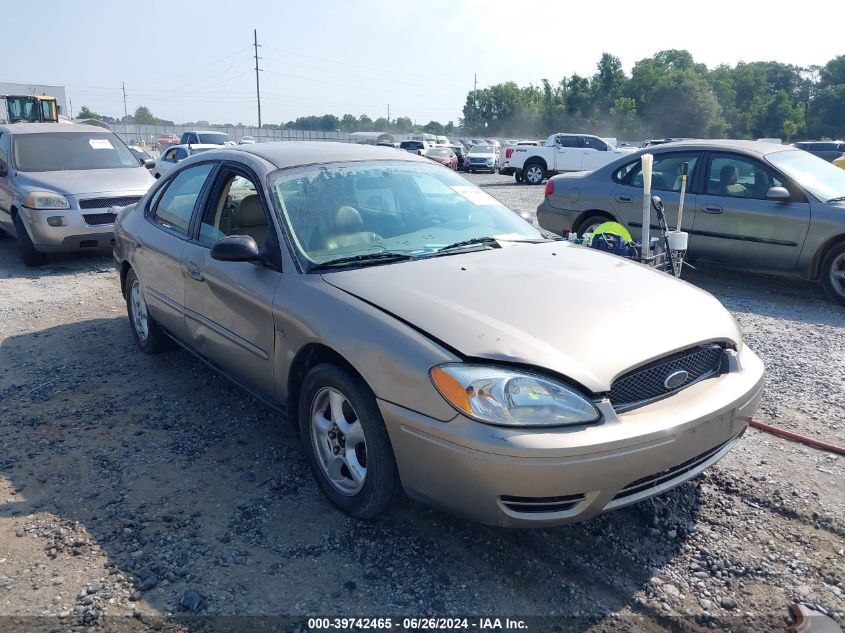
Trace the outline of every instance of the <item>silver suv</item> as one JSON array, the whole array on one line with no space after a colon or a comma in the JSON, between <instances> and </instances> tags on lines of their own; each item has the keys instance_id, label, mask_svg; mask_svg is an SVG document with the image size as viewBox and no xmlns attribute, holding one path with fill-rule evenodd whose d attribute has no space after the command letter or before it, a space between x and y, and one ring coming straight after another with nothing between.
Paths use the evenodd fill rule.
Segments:
<instances>
[{"instance_id":1,"label":"silver suv","mask_svg":"<svg viewBox=\"0 0 845 633\"><path fill-rule=\"evenodd\" d=\"M27 123L0 126L0 237L7 233L17 238L24 264L35 267L45 262L45 253L111 249L113 244L113 224L118 208L137 202L155 180L117 135L98 127L63 123Z\"/></svg>"}]
</instances>

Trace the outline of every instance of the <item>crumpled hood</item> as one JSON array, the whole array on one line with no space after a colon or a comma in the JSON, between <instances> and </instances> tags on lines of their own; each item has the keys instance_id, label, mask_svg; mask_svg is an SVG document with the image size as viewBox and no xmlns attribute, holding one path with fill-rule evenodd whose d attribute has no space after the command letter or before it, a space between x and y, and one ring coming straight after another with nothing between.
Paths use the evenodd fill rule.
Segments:
<instances>
[{"instance_id":1,"label":"crumpled hood","mask_svg":"<svg viewBox=\"0 0 845 633\"><path fill-rule=\"evenodd\" d=\"M43 172L19 172L15 182L19 186L34 189L43 189L66 195L75 195L92 194L106 192L145 192L155 180L146 168L139 166L133 167L110 169L78 170Z\"/></svg>"},{"instance_id":2,"label":"crumpled hood","mask_svg":"<svg viewBox=\"0 0 845 633\"><path fill-rule=\"evenodd\" d=\"M516 244L494 249L323 274L323 280L398 317L468 357L505 361L543 368L574 380L596 394L608 390L614 378L635 366L697 344L714 340L738 342L741 338L735 321L713 296L689 284L621 258L563 242Z\"/></svg>"}]
</instances>

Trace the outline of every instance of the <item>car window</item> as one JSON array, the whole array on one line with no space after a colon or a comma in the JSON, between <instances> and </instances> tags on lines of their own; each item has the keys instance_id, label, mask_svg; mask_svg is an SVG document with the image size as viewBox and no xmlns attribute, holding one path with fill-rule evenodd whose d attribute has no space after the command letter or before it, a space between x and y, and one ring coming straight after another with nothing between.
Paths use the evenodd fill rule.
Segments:
<instances>
[{"instance_id":1,"label":"car window","mask_svg":"<svg viewBox=\"0 0 845 633\"><path fill-rule=\"evenodd\" d=\"M606 143L599 139L587 136L582 137L585 148L590 148L595 149L599 151L607 151L608 147Z\"/></svg>"},{"instance_id":2,"label":"car window","mask_svg":"<svg viewBox=\"0 0 845 633\"><path fill-rule=\"evenodd\" d=\"M269 222L263 209L257 189L252 180L240 174L229 172L223 175L224 184L220 195L210 199L204 211L200 226L199 242L205 246L210 247L221 238L231 235L248 235L254 238L260 250L265 243L269 227Z\"/></svg>"},{"instance_id":3,"label":"car window","mask_svg":"<svg viewBox=\"0 0 845 633\"><path fill-rule=\"evenodd\" d=\"M734 155L714 155L710 162L705 187L707 194L734 197L761 199L766 199L766 194L771 187L783 187L783 183L772 171L759 162L750 158Z\"/></svg>"},{"instance_id":4,"label":"car window","mask_svg":"<svg viewBox=\"0 0 845 633\"><path fill-rule=\"evenodd\" d=\"M691 184L691 177L699 157L698 153L685 152L655 153L652 171L652 189L663 191L680 191L682 183L682 167L685 162L688 166L687 189ZM614 172L613 179L620 183L639 188L643 188L643 177L641 172L642 162L639 158L622 166Z\"/></svg>"},{"instance_id":5,"label":"car window","mask_svg":"<svg viewBox=\"0 0 845 633\"><path fill-rule=\"evenodd\" d=\"M182 160L188 157L188 153L187 149L183 148L179 148L176 152L174 157L177 162Z\"/></svg>"},{"instance_id":6,"label":"car window","mask_svg":"<svg viewBox=\"0 0 845 633\"><path fill-rule=\"evenodd\" d=\"M424 164L394 161L361 162L302 167L295 170L279 170L273 177L273 189L301 261L308 267L338 258L385 251L421 255L433 253L454 242L486 236L538 239L541 235L530 225L487 193L449 170L428 162Z\"/></svg>"},{"instance_id":7,"label":"car window","mask_svg":"<svg viewBox=\"0 0 845 633\"><path fill-rule=\"evenodd\" d=\"M164 227L183 236L188 236L191 218L198 197L206 181L214 166L211 162L190 167L178 173L174 179L167 185L165 190L154 204L153 213L154 221Z\"/></svg>"},{"instance_id":8,"label":"car window","mask_svg":"<svg viewBox=\"0 0 845 633\"><path fill-rule=\"evenodd\" d=\"M556 143L563 147L571 147L576 148L580 147L578 136L560 135L556 137Z\"/></svg>"}]
</instances>

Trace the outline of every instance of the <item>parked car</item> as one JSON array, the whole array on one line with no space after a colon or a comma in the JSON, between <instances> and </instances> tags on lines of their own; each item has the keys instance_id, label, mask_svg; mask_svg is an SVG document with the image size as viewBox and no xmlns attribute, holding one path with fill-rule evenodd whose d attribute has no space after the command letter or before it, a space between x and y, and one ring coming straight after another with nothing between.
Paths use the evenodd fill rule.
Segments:
<instances>
[{"instance_id":1,"label":"parked car","mask_svg":"<svg viewBox=\"0 0 845 633\"><path fill-rule=\"evenodd\" d=\"M829 162L831 162L845 155L845 142L841 141L803 141L792 144L796 147L812 154Z\"/></svg>"},{"instance_id":2,"label":"parked car","mask_svg":"<svg viewBox=\"0 0 845 633\"><path fill-rule=\"evenodd\" d=\"M236 144L227 133L210 131L186 131L181 136L178 144L185 145L190 144L215 145Z\"/></svg>"},{"instance_id":3,"label":"parked car","mask_svg":"<svg viewBox=\"0 0 845 633\"><path fill-rule=\"evenodd\" d=\"M425 157L457 171L458 163L457 157L450 147L435 147L430 149L425 153Z\"/></svg>"},{"instance_id":4,"label":"parked car","mask_svg":"<svg viewBox=\"0 0 845 633\"><path fill-rule=\"evenodd\" d=\"M119 137L99 127L78 124L52 123L28 123L0 126L0 234L6 233L17 238L21 256L26 266L36 266L45 262L45 253L111 249L113 242L113 225L117 207L137 202L154 180Z\"/></svg>"},{"instance_id":5,"label":"parked car","mask_svg":"<svg viewBox=\"0 0 845 633\"><path fill-rule=\"evenodd\" d=\"M843 169L845 169L845 156L839 158L834 160L833 163L834 165Z\"/></svg>"},{"instance_id":6,"label":"parked car","mask_svg":"<svg viewBox=\"0 0 845 633\"><path fill-rule=\"evenodd\" d=\"M440 135L436 136L436 145L441 146L450 146L451 142L447 136L443 135Z\"/></svg>"},{"instance_id":7,"label":"parked car","mask_svg":"<svg viewBox=\"0 0 845 633\"><path fill-rule=\"evenodd\" d=\"M687 258L735 268L752 269L796 275L807 280L819 280L831 298L845 306L845 172L819 158L791 146L751 141L701 141L660 145L646 150L654 155L652 187L664 202L670 226L676 222L681 184L679 173L683 162L690 166L682 228L690 233ZM590 232L597 224L612 219L628 226L635 240L640 238L642 219L641 149L591 173L559 175L547 182L545 199L536 210L540 227L558 233L571 229L579 233Z\"/></svg>"},{"instance_id":8,"label":"parked car","mask_svg":"<svg viewBox=\"0 0 845 633\"><path fill-rule=\"evenodd\" d=\"M735 319L710 295L674 278L598 251L544 238L537 229L465 179L422 158L371 146L328 143L265 143L234 150L218 149L187 159L118 217L114 252L133 337L143 353L162 352L174 339L291 419L319 487L338 508L358 518L371 518L388 509L400 485L411 497L487 524L537 526L572 522L645 499L692 478L724 456L741 437L758 404L763 384L763 364L744 343Z\"/></svg>"},{"instance_id":9,"label":"parked car","mask_svg":"<svg viewBox=\"0 0 845 633\"><path fill-rule=\"evenodd\" d=\"M422 156L431 148L435 145L424 140L402 140L400 144L399 148L413 154Z\"/></svg>"},{"instance_id":10,"label":"parked car","mask_svg":"<svg viewBox=\"0 0 845 633\"><path fill-rule=\"evenodd\" d=\"M499 154L497 148L489 144L480 144L472 147L467 154L465 160L466 170L474 173L478 171L488 171L495 173L499 165Z\"/></svg>"},{"instance_id":11,"label":"parked car","mask_svg":"<svg viewBox=\"0 0 845 633\"><path fill-rule=\"evenodd\" d=\"M173 146L163 152L157 160L156 159L150 170L153 176L158 179L173 169L177 163L195 154L222 147L224 145L200 144L193 144L191 145L179 145Z\"/></svg>"},{"instance_id":12,"label":"parked car","mask_svg":"<svg viewBox=\"0 0 845 633\"><path fill-rule=\"evenodd\" d=\"M503 153L503 160L498 173L505 175L513 175L516 181L536 185L541 184L543 180L556 174L568 171L586 171L595 169L618 158L623 152L596 136L583 134L552 134L543 146L535 147L522 145L506 146Z\"/></svg>"},{"instance_id":13,"label":"parked car","mask_svg":"<svg viewBox=\"0 0 845 633\"><path fill-rule=\"evenodd\" d=\"M240 139L240 144L252 144L256 143L255 138L249 135L245 135Z\"/></svg>"},{"instance_id":14,"label":"parked car","mask_svg":"<svg viewBox=\"0 0 845 633\"><path fill-rule=\"evenodd\" d=\"M456 156L457 160L457 171L465 171L466 167L465 160L465 150L463 146L459 144L451 145L450 148Z\"/></svg>"},{"instance_id":15,"label":"parked car","mask_svg":"<svg viewBox=\"0 0 845 633\"><path fill-rule=\"evenodd\" d=\"M162 151L168 147L174 145L179 144L179 137L174 134L167 134L158 136L155 143L156 147L159 151Z\"/></svg>"},{"instance_id":16,"label":"parked car","mask_svg":"<svg viewBox=\"0 0 845 633\"><path fill-rule=\"evenodd\" d=\"M154 164L155 160L143 147L132 145L127 145L128 148L142 166L149 168Z\"/></svg>"}]
</instances>

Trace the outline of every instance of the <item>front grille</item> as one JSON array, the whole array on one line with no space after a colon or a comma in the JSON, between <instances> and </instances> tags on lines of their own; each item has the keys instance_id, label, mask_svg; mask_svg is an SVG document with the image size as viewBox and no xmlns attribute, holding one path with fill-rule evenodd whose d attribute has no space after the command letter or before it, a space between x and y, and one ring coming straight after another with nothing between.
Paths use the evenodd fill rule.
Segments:
<instances>
[{"instance_id":1,"label":"front grille","mask_svg":"<svg viewBox=\"0 0 845 633\"><path fill-rule=\"evenodd\" d=\"M79 209L85 209L106 208L116 206L124 206L132 204L140 200L142 196L125 196L121 197L109 197L85 199L79 201Z\"/></svg>"},{"instance_id":2,"label":"front grille","mask_svg":"<svg viewBox=\"0 0 845 633\"><path fill-rule=\"evenodd\" d=\"M615 410L619 412L629 410L675 393L699 381L714 375L720 371L724 350L718 343L694 347L658 360L636 369L615 380L608 395L610 401ZM687 378L680 384L668 389L664 384L669 375L679 371L687 372Z\"/></svg>"},{"instance_id":3,"label":"front grille","mask_svg":"<svg viewBox=\"0 0 845 633\"><path fill-rule=\"evenodd\" d=\"M586 497L582 494L571 495L552 497L532 497L502 496L500 498L502 505L515 512L522 513L538 513L561 512L570 510Z\"/></svg>"},{"instance_id":4,"label":"front grille","mask_svg":"<svg viewBox=\"0 0 845 633\"><path fill-rule=\"evenodd\" d=\"M685 474L706 462L736 438L731 439L682 463L668 469L636 480L625 486L612 500L615 501L636 495L659 486L672 480L679 479Z\"/></svg>"},{"instance_id":5,"label":"front grille","mask_svg":"<svg viewBox=\"0 0 845 633\"><path fill-rule=\"evenodd\" d=\"M107 213L91 214L83 214L83 218L86 224L91 226L100 225L113 224L117 216L117 213L105 212Z\"/></svg>"}]
</instances>

